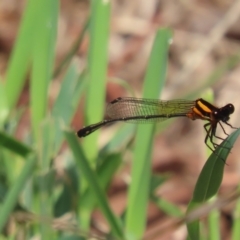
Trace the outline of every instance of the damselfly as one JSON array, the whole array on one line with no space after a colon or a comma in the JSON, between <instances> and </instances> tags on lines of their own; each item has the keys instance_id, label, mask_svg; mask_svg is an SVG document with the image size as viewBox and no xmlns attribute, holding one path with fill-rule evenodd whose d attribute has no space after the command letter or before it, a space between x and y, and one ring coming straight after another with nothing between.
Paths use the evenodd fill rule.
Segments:
<instances>
[{"instance_id":1,"label":"damselfly","mask_svg":"<svg viewBox=\"0 0 240 240\"><path fill-rule=\"evenodd\" d=\"M101 127L111 123L119 121L135 123L141 123L161 121L171 118L178 117L186 117L192 120L200 119L209 121L203 126L206 132L205 143L213 152L219 144L214 142L213 137L223 140L224 139L216 135L217 124L219 124L226 135L228 135L225 130L222 124L223 123L235 129L232 125L228 123L230 116L234 111L234 107L232 104L228 104L223 107L219 108L200 98L194 101L188 100L171 100L167 101L152 99L130 98L122 98L120 97L109 103L106 110L107 119L97 123L84 127L77 132L78 137L85 137ZM208 138L213 145L214 149L208 144Z\"/></svg>"}]
</instances>

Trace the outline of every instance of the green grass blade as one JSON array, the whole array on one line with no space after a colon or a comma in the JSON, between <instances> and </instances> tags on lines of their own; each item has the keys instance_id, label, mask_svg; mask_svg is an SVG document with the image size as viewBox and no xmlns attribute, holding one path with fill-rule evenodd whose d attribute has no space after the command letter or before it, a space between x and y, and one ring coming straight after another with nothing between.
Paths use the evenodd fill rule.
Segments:
<instances>
[{"instance_id":1,"label":"green grass blade","mask_svg":"<svg viewBox=\"0 0 240 240\"><path fill-rule=\"evenodd\" d=\"M98 166L96 171L99 181L100 185L102 189L106 190L112 178L116 172L122 162L122 157L120 153L115 153L117 154L113 154L107 155L101 158L103 162L99 168ZM81 196L81 202L79 212L80 210L80 217L81 227L85 229L89 229L91 221L91 211L97 206L97 202L95 196L93 192L90 188L87 188Z\"/></svg>"},{"instance_id":2,"label":"green grass blade","mask_svg":"<svg viewBox=\"0 0 240 240\"><path fill-rule=\"evenodd\" d=\"M30 92L31 100L31 114L32 126L34 131L35 137L39 134L39 125L45 116L48 103L47 100L48 92L48 88L52 73L54 54L54 47L56 39L57 20L58 12L58 0L40 0L35 2L35 8L38 8L37 14L34 19L35 19L36 23L34 34L33 67L32 71L31 88Z\"/></svg>"},{"instance_id":3,"label":"green grass blade","mask_svg":"<svg viewBox=\"0 0 240 240\"><path fill-rule=\"evenodd\" d=\"M216 153L212 153L211 155L204 166L197 181L193 196L193 201L201 203L204 202L214 196L217 192L220 186L222 180L224 167L226 166L225 162L234 144L240 133L240 129L239 129L235 131L227 138L221 143L219 148L217 148Z\"/></svg>"},{"instance_id":4,"label":"green grass blade","mask_svg":"<svg viewBox=\"0 0 240 240\"><path fill-rule=\"evenodd\" d=\"M216 153L212 153L211 155L205 164L201 172L196 184L192 199L190 203L188 208L188 212L201 204L205 202L212 197L217 193L222 181L225 164L228 155L235 142L240 134L240 129L235 131L219 145L221 146L217 148ZM199 232L199 221L197 220L192 222L187 225L189 235L191 239L200 239Z\"/></svg>"},{"instance_id":5,"label":"green grass blade","mask_svg":"<svg viewBox=\"0 0 240 240\"><path fill-rule=\"evenodd\" d=\"M103 189L106 189L108 187L111 180L116 172L118 168L122 162L122 154L120 153L113 153L104 157L101 162L100 166L98 166L97 170L97 174L101 182L101 185Z\"/></svg>"},{"instance_id":6,"label":"green grass blade","mask_svg":"<svg viewBox=\"0 0 240 240\"><path fill-rule=\"evenodd\" d=\"M13 52L11 56L9 66L7 70L6 77L6 93L7 97L8 105L10 109L15 105L22 91L23 86L25 81L25 77L27 72L30 61L32 51L33 41L33 30L35 26L35 21L33 20L38 13L36 13L40 10L35 7L35 0L29 0L23 17L17 39L14 46Z\"/></svg>"},{"instance_id":7,"label":"green grass blade","mask_svg":"<svg viewBox=\"0 0 240 240\"><path fill-rule=\"evenodd\" d=\"M123 237L123 232L119 221L116 217L111 210L106 197L100 185L100 182L98 178L96 173L92 170L80 146L79 145L75 135L72 133L68 131L64 131L66 139L71 149L76 160L76 163L79 169L81 169L81 172L87 181L89 185L89 186L94 194L98 204L101 210L109 224L111 228L111 230L115 236L121 239L125 239Z\"/></svg>"},{"instance_id":8,"label":"green grass blade","mask_svg":"<svg viewBox=\"0 0 240 240\"><path fill-rule=\"evenodd\" d=\"M30 153L32 152L32 149L29 147L25 145L19 141L4 133L0 131L0 146L5 148L14 153L19 155L23 157L25 157Z\"/></svg>"},{"instance_id":9,"label":"green grass blade","mask_svg":"<svg viewBox=\"0 0 240 240\"><path fill-rule=\"evenodd\" d=\"M220 214L218 209L213 209L215 210L212 210L208 217L209 234L209 235L208 239L210 240L221 239L220 232ZM213 200L217 198L215 198L210 199Z\"/></svg>"},{"instance_id":10,"label":"green grass blade","mask_svg":"<svg viewBox=\"0 0 240 240\"><path fill-rule=\"evenodd\" d=\"M134 152L132 172L132 181L130 187L128 198L128 206L126 218L126 228L129 235L138 239L142 237L145 229L146 219L146 213L149 196L149 188L151 173L150 175L151 163L151 157L153 138L155 125L143 125L138 127ZM169 42L171 34L169 30L163 29L158 31L154 42L145 79L143 97L148 98L159 98L160 93L165 81L167 61L168 61L168 52Z\"/></svg>"},{"instance_id":11,"label":"green grass blade","mask_svg":"<svg viewBox=\"0 0 240 240\"><path fill-rule=\"evenodd\" d=\"M87 91L86 99L85 122L86 125L94 123L97 121L102 119L105 106L105 94L106 76L108 61L108 44L109 34L110 12L110 5L109 1L98 0L91 2L92 12L90 23L90 39L89 54L88 58L89 62L89 83ZM96 133L94 133L85 138L83 143L84 149L89 159L92 161L96 158L97 154L97 138L100 131L96 131Z\"/></svg>"},{"instance_id":12,"label":"green grass blade","mask_svg":"<svg viewBox=\"0 0 240 240\"><path fill-rule=\"evenodd\" d=\"M240 239L240 198L238 198L235 209L233 219L234 220L233 223L232 234L232 238L230 239L235 240L236 240ZM240 188L238 185L238 192Z\"/></svg>"},{"instance_id":13,"label":"green grass blade","mask_svg":"<svg viewBox=\"0 0 240 240\"><path fill-rule=\"evenodd\" d=\"M27 181L31 176L33 173L34 168L36 163L36 157L33 155L28 157L21 173L14 185L11 187L4 201L3 205L1 205L0 212L0 231L1 233L8 219L11 212L14 208L17 202L19 195L23 190Z\"/></svg>"}]
</instances>

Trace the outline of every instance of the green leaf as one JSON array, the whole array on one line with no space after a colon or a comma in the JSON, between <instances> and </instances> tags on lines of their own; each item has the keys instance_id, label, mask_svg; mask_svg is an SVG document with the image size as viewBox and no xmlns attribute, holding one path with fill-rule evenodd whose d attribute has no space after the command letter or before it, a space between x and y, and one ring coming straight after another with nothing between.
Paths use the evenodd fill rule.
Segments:
<instances>
[{"instance_id":1,"label":"green leaf","mask_svg":"<svg viewBox=\"0 0 240 240\"><path fill-rule=\"evenodd\" d=\"M220 186L222 180L224 168L226 165L227 156L228 156L234 144L240 133L240 129L234 131L229 137L224 140L216 150L215 152L211 154L211 155L205 164L203 168L197 181L192 200L195 202L201 203L204 202L214 196L217 192Z\"/></svg>"},{"instance_id":2,"label":"green leaf","mask_svg":"<svg viewBox=\"0 0 240 240\"><path fill-rule=\"evenodd\" d=\"M35 7L35 0L29 0L27 6L26 4L26 9L23 15L19 31L10 60L6 75L6 94L9 108L12 109L15 105L22 91L22 90L27 72L30 62L33 44L33 30L35 27L35 21L32 21L38 13L36 13L40 10Z\"/></svg>"},{"instance_id":3,"label":"green leaf","mask_svg":"<svg viewBox=\"0 0 240 240\"><path fill-rule=\"evenodd\" d=\"M238 198L237 201L235 209L233 216L233 221L234 219L233 223L232 232L232 240L236 240L240 239L240 198ZM238 185L238 192L240 188Z\"/></svg>"},{"instance_id":4,"label":"green leaf","mask_svg":"<svg viewBox=\"0 0 240 240\"><path fill-rule=\"evenodd\" d=\"M155 129L155 124L147 125L138 126L138 130L136 136L136 142L134 152L132 172L132 180L129 191L128 200L128 206L126 218L126 228L129 236L137 239L141 238L144 232L146 223L146 214L149 197L149 188L151 173L150 175L151 163L151 157L153 142L153 137ZM171 33L168 29L162 29L157 32L151 53L144 84L144 91L143 98L158 98L165 81L167 61L168 61L168 50Z\"/></svg>"},{"instance_id":5,"label":"green leaf","mask_svg":"<svg viewBox=\"0 0 240 240\"><path fill-rule=\"evenodd\" d=\"M55 50L54 47L56 39L57 20L58 12L58 0L39 0L35 2L36 14L34 18L36 22L32 34L34 35L33 42L34 40L33 49L33 64L31 84L30 92L31 100L31 115L32 125L35 137L39 135L40 131L39 129L39 125L46 115L48 103L47 100L49 83L52 76L53 63Z\"/></svg>"},{"instance_id":6,"label":"green leaf","mask_svg":"<svg viewBox=\"0 0 240 240\"><path fill-rule=\"evenodd\" d=\"M109 204L108 204L106 196L103 191L99 180L97 174L93 171L92 170L85 156L83 151L77 141L76 136L72 133L66 130L67 131L64 131L66 139L72 151L75 158L76 162L77 165L84 177L87 181L89 185L89 186L94 194L98 204L103 214L108 222L110 226L112 231L116 237L123 239L123 233L122 228L120 224L120 222L113 213L110 208Z\"/></svg>"},{"instance_id":7,"label":"green leaf","mask_svg":"<svg viewBox=\"0 0 240 240\"><path fill-rule=\"evenodd\" d=\"M0 146L1 146L23 157L25 157L30 153L32 152L32 149L28 146L25 145L19 141L4 133L0 131Z\"/></svg>"},{"instance_id":8,"label":"green leaf","mask_svg":"<svg viewBox=\"0 0 240 240\"><path fill-rule=\"evenodd\" d=\"M88 125L101 120L103 116L105 105L106 78L107 73L108 59L108 47L110 15L110 1L97 0L99 1L91 1L91 7L90 34L90 41L88 58L89 62L88 71L89 69L89 83L87 91L86 100L86 107L84 116L85 124ZM88 158L91 162L95 161L97 154L97 139L99 134L99 130L84 139L83 144L85 152Z\"/></svg>"},{"instance_id":9,"label":"green leaf","mask_svg":"<svg viewBox=\"0 0 240 240\"><path fill-rule=\"evenodd\" d=\"M222 181L224 170L225 165L226 167L226 160L235 142L240 134L240 128L232 133L229 137L224 140L216 150L208 159L203 168L197 181L193 195L193 197L189 205L187 212L191 211L191 210L210 199L212 197L217 194L217 193ZM195 240L200 239L199 232L199 221L195 220L187 225L190 238Z\"/></svg>"}]
</instances>

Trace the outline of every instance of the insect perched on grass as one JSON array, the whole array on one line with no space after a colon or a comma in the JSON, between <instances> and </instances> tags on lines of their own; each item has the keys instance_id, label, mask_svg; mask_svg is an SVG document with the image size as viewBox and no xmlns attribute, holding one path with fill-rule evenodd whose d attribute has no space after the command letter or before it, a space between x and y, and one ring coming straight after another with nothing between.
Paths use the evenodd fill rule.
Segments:
<instances>
[{"instance_id":1,"label":"insect perched on grass","mask_svg":"<svg viewBox=\"0 0 240 240\"><path fill-rule=\"evenodd\" d=\"M85 127L81 129L77 132L78 137L84 137L90 134L101 127L113 122L121 121L135 123L144 123L162 121L170 118L179 117L186 117L192 120L200 119L209 121L203 126L206 131L205 143L213 152L219 144L218 144L213 141L213 137L223 140L224 139L216 135L217 124L219 124L226 135L228 135L225 130L222 124L223 123L235 129L232 125L228 123L229 117L234 111L234 107L232 104L228 104L223 107L219 108L213 105L201 98L194 101L186 100L171 100L167 101L152 99L130 98L122 98L120 97L110 102L107 107L106 113L108 118L100 122ZM208 138L213 145L213 149L208 143Z\"/></svg>"}]
</instances>

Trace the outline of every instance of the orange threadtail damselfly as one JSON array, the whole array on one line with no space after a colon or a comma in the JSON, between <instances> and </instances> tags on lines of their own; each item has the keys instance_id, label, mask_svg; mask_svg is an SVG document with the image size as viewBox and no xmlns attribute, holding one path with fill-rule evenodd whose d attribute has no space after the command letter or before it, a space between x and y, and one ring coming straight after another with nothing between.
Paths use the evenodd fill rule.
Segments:
<instances>
[{"instance_id":1,"label":"orange threadtail damselfly","mask_svg":"<svg viewBox=\"0 0 240 240\"><path fill-rule=\"evenodd\" d=\"M201 98L194 101L177 99L178 100L171 100L167 101L154 99L128 98L122 98L120 97L110 102L107 106L106 113L108 118L100 122L84 127L77 132L78 137L84 137L90 134L96 130L110 123L120 121L134 123L144 123L162 121L170 118L179 117L186 117L192 120L200 119L209 121L203 126L206 132L205 143L213 152L219 144L215 143L213 140L214 137L218 139L224 140L224 139L216 135L217 124L219 124L226 135L228 135L223 127L222 122L234 129L237 129L228 123L230 116L234 111L234 107L232 104L228 104L221 108L216 107L208 102ZM208 138L213 145L214 149L208 145Z\"/></svg>"}]
</instances>

